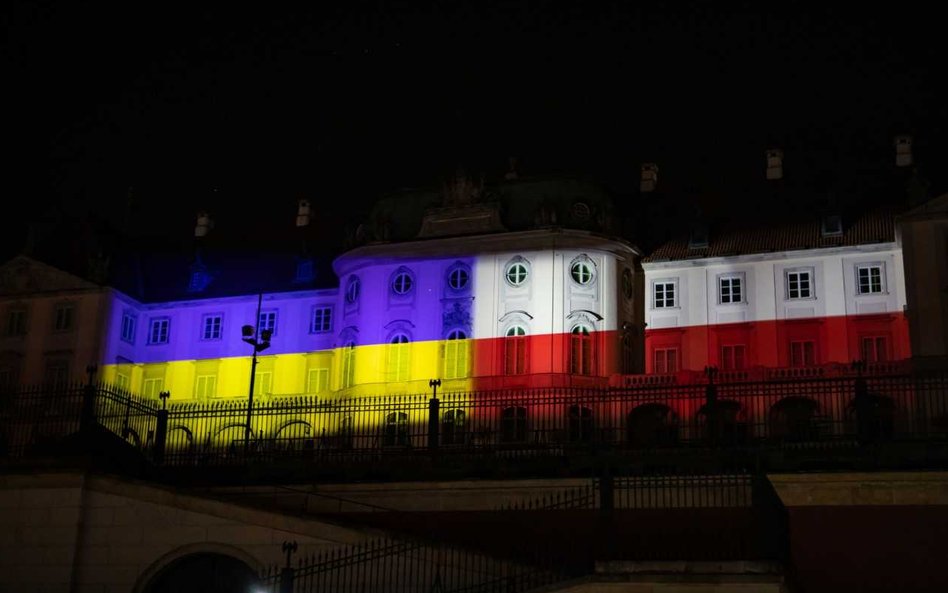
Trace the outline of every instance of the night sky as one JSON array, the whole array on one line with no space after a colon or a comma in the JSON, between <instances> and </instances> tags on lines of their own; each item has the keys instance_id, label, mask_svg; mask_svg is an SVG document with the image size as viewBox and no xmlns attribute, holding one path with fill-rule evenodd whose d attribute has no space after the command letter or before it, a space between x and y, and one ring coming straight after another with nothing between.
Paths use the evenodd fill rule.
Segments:
<instances>
[{"instance_id":1,"label":"night sky","mask_svg":"<svg viewBox=\"0 0 948 593\"><path fill-rule=\"evenodd\" d=\"M798 3L482 2L312 2L307 9L278 11L267 3L3 3L3 69L6 109L3 256L13 255L23 245L28 225L94 215L121 225L127 211L141 223L129 231L156 237L190 237L197 209L209 208L219 228L244 228L248 238L291 227L298 196L313 200L327 249L339 251L342 229L361 220L380 193L404 187L435 186L458 167L496 179L515 154L523 174L572 173L597 179L622 196L634 191L641 161L659 161L663 180L694 193L726 195L733 184L763 176L764 149L776 144L787 152L787 169L815 163L828 170L859 168L879 156L891 160L893 134L914 134L917 157L933 168L942 166L948 147L948 102L942 83L945 51L936 14L919 2L887 3L885 10ZM718 206L742 211L748 206L737 197Z\"/></svg>"}]
</instances>

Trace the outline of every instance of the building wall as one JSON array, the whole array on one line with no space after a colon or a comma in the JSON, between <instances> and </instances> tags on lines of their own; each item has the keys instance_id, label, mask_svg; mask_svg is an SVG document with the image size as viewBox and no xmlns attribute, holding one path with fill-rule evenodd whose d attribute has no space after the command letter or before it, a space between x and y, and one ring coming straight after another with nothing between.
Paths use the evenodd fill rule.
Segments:
<instances>
[{"instance_id":1,"label":"building wall","mask_svg":"<svg viewBox=\"0 0 948 593\"><path fill-rule=\"evenodd\" d=\"M481 256L429 256L385 254L343 256L337 263L340 289L263 295L262 311L276 311L276 328L269 348L258 357L256 396L348 394L363 395L427 392L429 379L442 378L444 389L467 390L514 386L527 387L551 382L535 378L570 374L603 378L627 369L637 370L640 350L632 344L624 354L621 345L624 328L638 327L635 287L639 284L632 259L622 264L616 254L604 249L553 249L492 252ZM249 388L252 348L241 340L240 326L254 324L257 304L256 295L143 305L115 292L104 359L105 379L151 397L166 389L174 401L246 398ZM587 329L591 363L578 370L572 364L576 328ZM332 322L325 331L312 332L313 307L332 309ZM221 336L209 341L202 336L208 316L221 317ZM522 361L514 366L507 333L522 328L523 335L517 335ZM166 343L150 344L155 322L168 322ZM511 264L521 264L527 277L518 285L507 280ZM573 280L573 265L582 263L591 276L586 284ZM122 335L124 318L134 318L135 336ZM452 287L451 274L463 270L465 285ZM399 277L411 287L399 295L393 286ZM213 388L201 390L208 382L201 377L213 377ZM469 241L466 250L475 249L476 242ZM392 343L402 335L406 343Z\"/></svg>"},{"instance_id":2,"label":"building wall","mask_svg":"<svg viewBox=\"0 0 948 593\"><path fill-rule=\"evenodd\" d=\"M908 317L911 330L911 342L913 355L920 362L931 364L944 364L948 359L948 196L943 196L925 207L898 220L901 244L904 252L908 292Z\"/></svg>"},{"instance_id":3,"label":"building wall","mask_svg":"<svg viewBox=\"0 0 948 593\"><path fill-rule=\"evenodd\" d=\"M661 350L677 350L677 370L701 370L706 366L727 367L725 348L745 344L744 367L796 367L802 358L806 364L844 363L863 358L863 339L884 337L884 343L872 345L880 349L879 360L901 360L911 356L904 311L906 296L901 250L895 243L864 246L668 262L645 262L646 372L661 372ZM857 289L857 266L876 265L881 272L881 291L860 295ZM810 295L803 298L790 298L787 273L808 273ZM732 277L741 280L741 296L735 303L722 302L721 281ZM676 293L674 307L656 307L656 284L672 283ZM813 342L812 355L794 351L791 342Z\"/></svg>"}]
</instances>

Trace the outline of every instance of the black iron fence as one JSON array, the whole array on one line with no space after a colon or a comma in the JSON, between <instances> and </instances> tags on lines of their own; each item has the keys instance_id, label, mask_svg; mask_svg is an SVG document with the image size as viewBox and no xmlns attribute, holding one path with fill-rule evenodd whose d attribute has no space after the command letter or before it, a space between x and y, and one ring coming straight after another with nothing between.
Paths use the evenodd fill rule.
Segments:
<instances>
[{"instance_id":1,"label":"black iron fence","mask_svg":"<svg viewBox=\"0 0 948 593\"><path fill-rule=\"evenodd\" d=\"M283 550L288 552L286 566L267 568L261 576L266 591L289 593L368 591L382 591L398 593L428 593L432 591L462 593L518 593L556 582L565 578L564 574L550 567L546 558L535 549L531 554L536 563L503 559L476 551L443 544L410 539L381 538L315 554L292 561L291 554L295 547L284 543Z\"/></svg>"},{"instance_id":2,"label":"black iron fence","mask_svg":"<svg viewBox=\"0 0 948 593\"><path fill-rule=\"evenodd\" d=\"M102 426L148 456L156 464L166 466L214 466L296 459L329 465L398 456L465 455L519 458L602 451L621 452L687 448L697 446L803 448L817 444L948 440L948 372L919 372L911 374L791 378L699 384L651 383L608 389L553 389L456 393L344 398L288 397L255 402L249 414L245 400L173 404L142 399L107 384L74 385L55 389L33 388L0 394L0 449L6 457L19 457L88 426Z\"/></svg>"}]
</instances>

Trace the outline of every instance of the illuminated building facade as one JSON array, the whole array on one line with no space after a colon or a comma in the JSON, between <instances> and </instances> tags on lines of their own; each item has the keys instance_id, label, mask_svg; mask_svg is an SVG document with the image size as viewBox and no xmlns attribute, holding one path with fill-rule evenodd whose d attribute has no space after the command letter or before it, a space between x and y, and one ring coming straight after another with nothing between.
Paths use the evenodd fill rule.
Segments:
<instances>
[{"instance_id":1,"label":"illuminated building facade","mask_svg":"<svg viewBox=\"0 0 948 593\"><path fill-rule=\"evenodd\" d=\"M905 317L906 287L901 246L896 237L894 214L887 211L873 211L848 220L835 216L755 228L712 229L710 234L695 233L688 239L670 241L645 258L646 372L655 374L700 371L711 365L721 371L744 371L756 368L811 368L835 363L845 365L857 360L878 364L911 358L908 325Z\"/></svg>"},{"instance_id":2,"label":"illuminated building facade","mask_svg":"<svg viewBox=\"0 0 948 593\"><path fill-rule=\"evenodd\" d=\"M259 356L254 381L254 396L319 395L372 395L427 392L430 379L441 379L444 390L466 391L501 388L604 386L613 374L641 372L640 253L633 245L608 234L608 196L591 184L566 180L511 180L496 188L494 196L465 178L458 178L438 195L414 193L381 203L380 208L411 212L404 201L427 204L407 237L394 223L336 259L333 265L339 287L263 292L259 312L257 292L211 298L202 288L216 281L201 267L192 267L192 298L145 302L115 292L103 330L106 337L101 358L105 380L151 398L169 390L173 401L210 401L222 398L247 398L250 378L250 348L241 339L241 327L249 325L272 331L270 347Z\"/></svg>"}]
</instances>

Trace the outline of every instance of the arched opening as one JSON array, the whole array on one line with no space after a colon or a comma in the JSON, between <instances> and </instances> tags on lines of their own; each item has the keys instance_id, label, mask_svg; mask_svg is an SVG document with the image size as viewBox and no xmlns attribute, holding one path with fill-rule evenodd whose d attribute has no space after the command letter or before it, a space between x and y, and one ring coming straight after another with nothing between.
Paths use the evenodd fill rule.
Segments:
<instances>
[{"instance_id":1,"label":"arched opening","mask_svg":"<svg viewBox=\"0 0 948 593\"><path fill-rule=\"evenodd\" d=\"M569 407L567 411L568 431L568 441L572 443L583 443L592 441L594 426L594 420L592 408L575 405Z\"/></svg>"},{"instance_id":2,"label":"arched opening","mask_svg":"<svg viewBox=\"0 0 948 593\"><path fill-rule=\"evenodd\" d=\"M777 439L791 441L811 440L818 437L818 427L816 422L819 406L817 402L809 398L798 396L790 396L780 400L771 407L769 417L770 437Z\"/></svg>"},{"instance_id":3,"label":"arched opening","mask_svg":"<svg viewBox=\"0 0 948 593\"><path fill-rule=\"evenodd\" d=\"M443 415L441 428L442 442L445 445L456 445L465 444L465 436L466 432L465 419L465 411L458 409L446 410Z\"/></svg>"},{"instance_id":4,"label":"arched opening","mask_svg":"<svg viewBox=\"0 0 948 593\"><path fill-rule=\"evenodd\" d=\"M411 443L409 442L408 421L408 414L401 412L395 412L387 414L384 426L383 441L383 446L407 446Z\"/></svg>"},{"instance_id":5,"label":"arched opening","mask_svg":"<svg viewBox=\"0 0 948 593\"><path fill-rule=\"evenodd\" d=\"M864 395L855 397L847 406L847 419L850 425L849 430L857 435L862 440L872 441L893 438L895 431L896 404L892 398L878 393L867 393Z\"/></svg>"},{"instance_id":6,"label":"arched opening","mask_svg":"<svg viewBox=\"0 0 948 593\"><path fill-rule=\"evenodd\" d=\"M745 442L747 435L747 425L741 404L732 400L721 400L714 403L712 408L707 403L698 410L696 417L699 439L724 444L739 444Z\"/></svg>"},{"instance_id":7,"label":"arched opening","mask_svg":"<svg viewBox=\"0 0 948 593\"><path fill-rule=\"evenodd\" d=\"M244 562L232 556L218 553L203 552L185 555L173 561L161 569L148 583L143 589L143 593L227 593L256 591L260 589L259 579L253 570Z\"/></svg>"},{"instance_id":8,"label":"arched opening","mask_svg":"<svg viewBox=\"0 0 948 593\"><path fill-rule=\"evenodd\" d=\"M627 417L628 444L638 447L647 447L666 446L674 444L678 438L678 418L674 411L666 405L655 403L641 405L632 410Z\"/></svg>"},{"instance_id":9,"label":"arched opening","mask_svg":"<svg viewBox=\"0 0 948 593\"><path fill-rule=\"evenodd\" d=\"M527 429L527 412L526 408L517 406L503 409L501 417L501 442L506 443L518 443L526 441Z\"/></svg>"}]
</instances>

